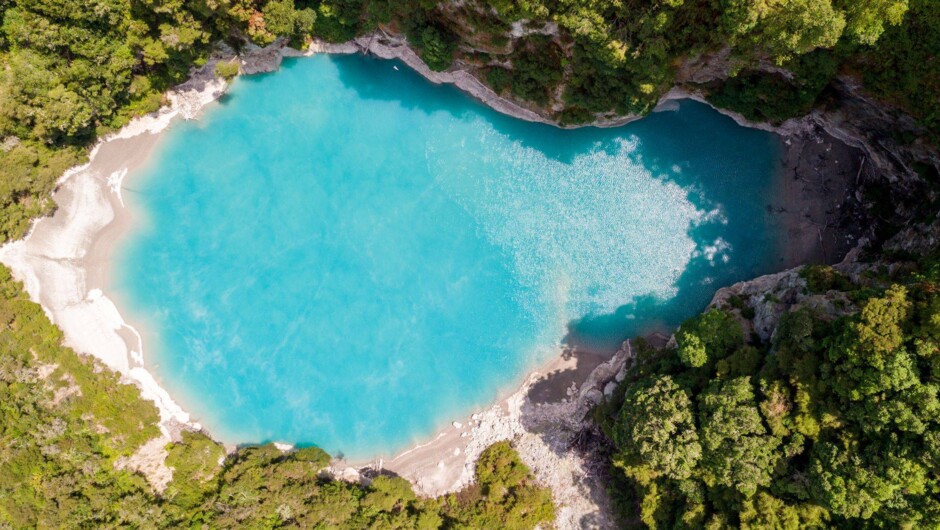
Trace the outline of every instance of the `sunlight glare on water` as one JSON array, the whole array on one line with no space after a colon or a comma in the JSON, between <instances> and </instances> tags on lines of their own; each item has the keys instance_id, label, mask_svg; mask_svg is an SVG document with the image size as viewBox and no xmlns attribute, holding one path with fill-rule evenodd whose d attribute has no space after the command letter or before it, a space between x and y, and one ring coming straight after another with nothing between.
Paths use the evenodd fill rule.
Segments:
<instances>
[{"instance_id":1,"label":"sunlight glare on water","mask_svg":"<svg viewBox=\"0 0 940 530\"><path fill-rule=\"evenodd\" d=\"M146 362L169 392L220 440L238 443L277 441L316 445L360 459L395 452L491 401L554 351L569 331L587 346L609 351L631 334L677 323L702 309L718 286L774 269L775 230L766 211L779 148L773 135L743 128L704 106L690 101L623 128L568 131L500 116L449 87L436 87L396 64L364 57L318 57L288 61L277 74L238 79L224 101L199 121L173 125L146 170L129 178L136 193L127 194L148 221L122 248L114 280L132 320L149 328Z\"/></svg>"}]
</instances>

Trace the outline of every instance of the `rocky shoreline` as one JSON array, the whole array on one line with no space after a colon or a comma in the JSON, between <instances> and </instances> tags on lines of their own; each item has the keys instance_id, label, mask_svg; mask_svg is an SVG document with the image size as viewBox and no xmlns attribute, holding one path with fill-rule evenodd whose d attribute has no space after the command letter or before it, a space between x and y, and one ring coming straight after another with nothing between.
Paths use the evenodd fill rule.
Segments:
<instances>
[{"instance_id":1,"label":"rocky shoreline","mask_svg":"<svg viewBox=\"0 0 940 530\"><path fill-rule=\"evenodd\" d=\"M718 290L711 306L724 305L731 295L746 296L759 316L749 325L767 341L784 309L794 304L813 304L833 307L832 301L805 296L805 282L799 275L800 266L807 263L836 264L838 271L862 270L857 257L876 237L864 190L868 183L888 181L904 190L908 202L920 192L919 177L904 160L925 159L940 167L935 151L925 148L903 148L879 138L871 116L885 129L900 121L915 128L895 111L885 111L861 95L858 88L841 79L843 105L829 105L802 118L789 120L777 126L752 122L736 112L715 108L741 125L779 134L785 147L781 162L784 174L775 204L768 205L788 228L786 251L779 265L783 272ZM632 362L632 348L628 341L613 358L579 371L562 399L540 400L535 390L541 385L552 386L553 378L573 380L559 375L574 373L578 369L576 351L529 376L520 389L484 412L475 414L427 442L390 460L352 467L339 461L332 472L347 479L362 478L379 471L392 471L412 481L419 492L430 495L458 489L471 479L474 460L489 443L509 438L541 483L550 486L559 509L558 525L562 528L613 528L603 480L606 463L598 460L597 451L578 452L574 447L594 425L587 416L591 408L613 392ZM452 84L499 112L524 120L562 126L542 113L496 94L460 63L446 72L432 72L403 39L378 32L338 46L315 43L307 52L285 51L282 56L308 55L316 52L373 54L384 59L399 59L431 82ZM712 106L700 92L684 83L661 97L658 110L666 110L671 100L692 99ZM635 121L640 116L601 117L590 126L613 127ZM727 72L727 65L709 68L706 60L705 68L699 68L697 82ZM791 304L769 305L767 293L777 293Z\"/></svg>"},{"instance_id":2,"label":"rocky shoreline","mask_svg":"<svg viewBox=\"0 0 940 530\"><path fill-rule=\"evenodd\" d=\"M593 451L578 451L577 446L584 433L593 429L589 416L591 409L612 393L631 365L634 353L629 340L612 357L591 370L585 379L568 387L564 398L542 401L533 390L540 384L554 384L560 376L577 368L577 356L565 354L529 375L517 390L487 409L457 421L426 444L421 444L387 461L353 464L335 462L331 470L334 475L349 480L362 480L380 472L391 472L412 482L419 494L434 496L461 489L472 481L475 463L482 451L495 442L509 440L540 483L551 488L557 511L558 528L613 528L615 524L608 505L603 478L606 466Z\"/></svg>"},{"instance_id":3,"label":"rocky shoreline","mask_svg":"<svg viewBox=\"0 0 940 530\"><path fill-rule=\"evenodd\" d=\"M55 196L60 208L53 217L37 221L28 237L0 249L0 260L10 265L33 299L39 302L76 350L94 355L140 387L160 407L164 436L119 465L142 471L159 490L172 475L163 463L165 443L177 436L180 428L199 428L156 383L144 367L141 340L135 329L123 321L114 304L100 292L94 270L106 265L107 258L97 262L86 250L124 209L120 191L131 162L117 160L127 141L153 142L156 134L176 118L195 119L204 106L221 96L226 86L213 75L215 61L235 59L234 51L224 49L186 83L168 95L169 106L98 142L89 163L64 175ZM419 492L431 496L458 489L470 480L475 459L488 444L509 438L543 485L551 486L559 512L560 528L612 527L599 462L573 448L592 424L586 417L592 407L610 395L629 367L634 353L628 341L609 361L593 361L590 369L580 369L577 355L562 356L528 377L519 389L487 410L455 423L431 441L387 461L352 464L336 461L331 470L335 476L349 480L367 480L374 472L391 471L411 480ZM748 122L742 116L718 109L741 124L781 134L787 144L783 165L795 175L789 189L781 190L782 204L774 205L792 216L794 242L789 247L803 250L786 256L781 269L808 262L834 262L875 235L857 228L868 225L865 200L858 191L864 182L887 179L911 195L921 190L910 160L933 156L919 147L888 153L894 143L872 140L873 133L833 110L822 110L776 127ZM370 53L382 58L401 60L431 82L452 84L499 112L529 121L560 125L535 110L497 95L460 64L447 72L432 72L403 39L379 33L337 45L314 42L307 51L291 50L283 40L263 49L249 45L238 57L242 74L276 71L283 58L324 53ZM796 289L800 280L794 269L718 291L713 305L734 294L760 298L759 293L781 288ZM574 370L587 376L558 399L542 400L533 389ZM701 94L679 86L662 97L661 106L673 100L690 98L705 102ZM590 125L605 127L619 126L641 117L602 118ZM66 240L54 234L68 231Z\"/></svg>"},{"instance_id":4,"label":"rocky shoreline","mask_svg":"<svg viewBox=\"0 0 940 530\"><path fill-rule=\"evenodd\" d=\"M856 173L851 183L834 186L852 194L839 207L841 215L813 213L811 224L817 233L820 227L827 227L829 235L819 234L819 240L829 247L815 256L802 256L803 261L789 261L789 267L808 261L838 262L860 237L873 238L874 230L858 230L862 226L871 227L873 219L861 218L872 205L864 196L867 188L881 189L890 184L891 203L898 205L896 215L890 222L909 221L917 215L918 205L924 205L923 194L928 191L915 165L926 165L940 175L940 153L922 141L906 143L898 139L905 136L924 137L924 130L900 110L872 100L864 94L860 85L850 77L842 76L833 84L830 97L806 116L787 120L777 125L751 121L739 113L717 107L708 101L701 89L706 83L728 78L735 67L729 48L715 53L690 59L681 67L675 86L660 98L657 110L668 108L671 101L691 99L707 105L745 127L761 129L779 135L785 145L799 144L799 153L803 154L802 146L827 143L826 154L836 150L834 157L811 153L812 167L788 154L784 156L785 169L814 176L839 174L846 167L837 168L839 153L856 151ZM589 124L565 125L551 118L552 109L538 107L497 94L474 75L475 66L458 61L447 72L432 71L402 37L389 34L381 30L340 45L315 43L305 52L285 49L283 56L306 55L317 52L370 54L384 59L399 59L434 84L452 84L496 111L522 120L548 124L561 128L596 127L618 127L642 118L638 115L617 116L599 115ZM833 227L847 228L852 225L856 227L848 233L855 240L847 246L837 242L838 234L833 234ZM767 61L758 67L769 74L787 75L786 71ZM829 183L817 183L825 194L832 193ZM275 70L279 65L279 60L269 66Z\"/></svg>"},{"instance_id":5,"label":"rocky shoreline","mask_svg":"<svg viewBox=\"0 0 940 530\"><path fill-rule=\"evenodd\" d=\"M782 172L795 175L793 183L778 190L778 201L766 206L787 229L786 253L779 265L781 269L805 263L836 263L863 238L874 238L873 230L861 228L870 226L863 198L859 191L862 179L881 179L885 156L871 157L875 150L869 143L822 112L815 112L803 118L789 120L778 126L750 121L740 114L712 106L700 92L682 85L672 89L661 98L656 111L669 111L671 102L688 99L702 103L731 118L741 126L763 130L779 135L785 148L781 158ZM284 57L302 57L317 53L370 54L380 58L400 60L429 81L436 84L451 84L496 111L518 119L571 129L588 126L617 127L642 118L642 116L600 117L592 123L579 125L562 125L548 116L548 111L526 106L496 93L477 78L468 65L459 62L445 72L432 71L404 39L379 31L342 44L314 42L304 51L288 48L285 41L279 41L264 49L250 46L248 56L240 61L243 73L250 74L276 71ZM685 74L699 82L712 79L728 66L708 69L705 65L699 67L697 75Z\"/></svg>"}]
</instances>

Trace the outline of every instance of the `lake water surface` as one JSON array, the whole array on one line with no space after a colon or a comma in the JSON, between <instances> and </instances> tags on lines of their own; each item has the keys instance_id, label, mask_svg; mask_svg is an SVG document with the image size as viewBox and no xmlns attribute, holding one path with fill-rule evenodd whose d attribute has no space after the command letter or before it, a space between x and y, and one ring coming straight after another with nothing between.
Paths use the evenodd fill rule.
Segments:
<instances>
[{"instance_id":1,"label":"lake water surface","mask_svg":"<svg viewBox=\"0 0 940 530\"><path fill-rule=\"evenodd\" d=\"M224 100L197 122L178 123L167 131L150 165L130 181L125 192L148 220L121 249L114 277L134 320L146 322L153 338L146 346L147 362L168 391L220 440L239 443L274 441L311 444L358 458L394 453L487 403L555 353L563 339L608 352L629 335L673 325L703 309L717 287L772 270L778 253L776 231L766 209L780 158L776 136L743 128L705 106L690 101L622 128L567 131L500 116L452 88L431 85L399 63L354 56L287 60L279 73L238 79Z\"/></svg>"}]
</instances>

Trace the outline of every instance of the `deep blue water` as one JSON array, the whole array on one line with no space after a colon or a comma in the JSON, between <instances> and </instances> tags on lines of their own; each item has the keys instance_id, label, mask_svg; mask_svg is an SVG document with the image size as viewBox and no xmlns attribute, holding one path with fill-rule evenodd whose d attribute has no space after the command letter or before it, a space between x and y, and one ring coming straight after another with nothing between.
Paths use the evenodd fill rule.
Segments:
<instances>
[{"instance_id":1,"label":"deep blue water","mask_svg":"<svg viewBox=\"0 0 940 530\"><path fill-rule=\"evenodd\" d=\"M766 211L779 158L779 145L771 134L742 128L705 106L690 101L622 128L567 131L500 116L450 87L433 86L397 63L358 57L319 57L287 61L279 73L238 79L227 97L200 121L176 124L165 136L150 165L130 182L127 192L149 220L122 248L115 280L134 318L147 323L154 336L145 353L159 380L211 433L227 442L249 443L274 440L316 445L357 458L393 453L492 400L566 340L608 350L631 334L678 323L704 308L717 287L774 269L777 233Z\"/></svg>"}]
</instances>

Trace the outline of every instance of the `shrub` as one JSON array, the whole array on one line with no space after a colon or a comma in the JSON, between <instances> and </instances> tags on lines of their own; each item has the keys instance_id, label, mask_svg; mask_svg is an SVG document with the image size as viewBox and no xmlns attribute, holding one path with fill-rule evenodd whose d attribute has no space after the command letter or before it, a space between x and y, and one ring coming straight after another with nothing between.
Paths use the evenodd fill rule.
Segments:
<instances>
[{"instance_id":1,"label":"shrub","mask_svg":"<svg viewBox=\"0 0 940 530\"><path fill-rule=\"evenodd\" d=\"M830 290L848 291L853 288L853 284L840 273L830 266L822 265L807 265L801 269L799 274L806 282L808 290L812 293L824 293Z\"/></svg>"},{"instance_id":2,"label":"shrub","mask_svg":"<svg viewBox=\"0 0 940 530\"><path fill-rule=\"evenodd\" d=\"M420 32L420 36L418 44L421 49L421 56L430 69L437 71L442 71L447 69L451 66L456 45L455 39L450 35L440 30L433 26L427 26Z\"/></svg>"},{"instance_id":3,"label":"shrub","mask_svg":"<svg viewBox=\"0 0 940 530\"><path fill-rule=\"evenodd\" d=\"M230 61L220 61L215 64L215 75L229 81L238 75L240 68L237 60Z\"/></svg>"}]
</instances>

